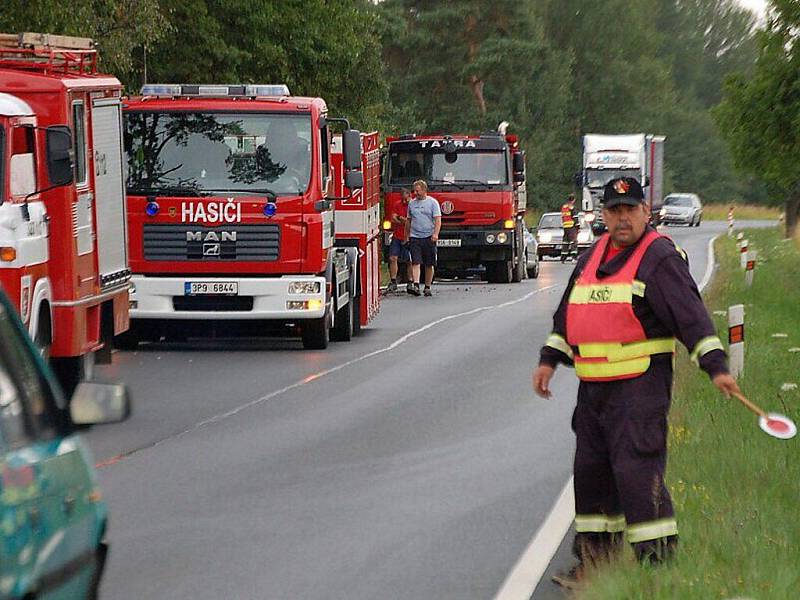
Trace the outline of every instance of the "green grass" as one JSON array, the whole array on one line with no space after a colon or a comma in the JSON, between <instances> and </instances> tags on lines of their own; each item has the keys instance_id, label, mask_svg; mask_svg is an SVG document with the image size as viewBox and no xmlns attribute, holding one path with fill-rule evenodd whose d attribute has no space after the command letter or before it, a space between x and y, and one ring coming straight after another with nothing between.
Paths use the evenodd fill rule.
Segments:
<instances>
[{"instance_id":1,"label":"green grass","mask_svg":"<svg viewBox=\"0 0 800 600\"><path fill-rule=\"evenodd\" d=\"M676 508L680 534L679 555L672 564L655 568L638 566L628 552L624 558L593 576L579 600L752 598L783 600L800 597L800 437L786 442L769 437L757 427L757 418L736 401L723 399L704 374L689 363L684 351L678 360L676 383L670 421L668 482ZM734 240L722 236L715 245L720 266L706 300L710 311L724 310L731 304L744 303L746 338L745 371L739 382L746 396L766 410L784 413L796 422L800 421L800 391L780 391L784 382L800 383L800 353L789 353L788 348L800 346L800 265L800 244L781 240L777 229L746 231L752 248L760 252L753 288L746 288ZM715 315L715 320L722 339L727 340L727 316ZM772 338L773 333L786 333L788 338Z\"/></svg>"},{"instance_id":2,"label":"green grass","mask_svg":"<svg viewBox=\"0 0 800 600\"><path fill-rule=\"evenodd\" d=\"M781 213L781 209L777 207L773 207L756 205L746 205L734 204L735 208L734 213L734 218L739 221L746 220L767 220L778 219ZM721 221L727 220L727 215L731 204L705 204L703 207L703 219Z\"/></svg>"}]
</instances>

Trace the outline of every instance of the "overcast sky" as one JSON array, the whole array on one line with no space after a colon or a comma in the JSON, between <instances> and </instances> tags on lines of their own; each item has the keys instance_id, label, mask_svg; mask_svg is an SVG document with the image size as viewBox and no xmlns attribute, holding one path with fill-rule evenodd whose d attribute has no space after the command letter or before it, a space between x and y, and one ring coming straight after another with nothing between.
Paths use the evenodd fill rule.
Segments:
<instances>
[{"instance_id":1,"label":"overcast sky","mask_svg":"<svg viewBox=\"0 0 800 600\"><path fill-rule=\"evenodd\" d=\"M737 0L741 5L748 8L757 14L759 18L763 18L765 13L767 2L766 0Z\"/></svg>"}]
</instances>

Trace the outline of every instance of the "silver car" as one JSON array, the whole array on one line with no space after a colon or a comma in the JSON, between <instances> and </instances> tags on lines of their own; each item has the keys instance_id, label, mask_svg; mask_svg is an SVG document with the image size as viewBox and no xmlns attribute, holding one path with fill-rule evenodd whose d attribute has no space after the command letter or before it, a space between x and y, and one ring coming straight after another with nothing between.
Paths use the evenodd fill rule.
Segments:
<instances>
[{"instance_id":1,"label":"silver car","mask_svg":"<svg viewBox=\"0 0 800 600\"><path fill-rule=\"evenodd\" d=\"M525 247L525 261L527 274L529 278L534 279L539 277L539 260L538 245L536 237L527 227L523 222L523 232Z\"/></svg>"},{"instance_id":2,"label":"silver car","mask_svg":"<svg viewBox=\"0 0 800 600\"><path fill-rule=\"evenodd\" d=\"M537 228L536 237L538 244L538 254L541 259L546 256L557 257L561 256L563 241L563 232L561 214L553 211L553 213L544 213L541 217ZM578 218L579 230L577 241L578 252L580 253L589 248L595 242L595 235L583 213L580 213Z\"/></svg>"},{"instance_id":3,"label":"silver car","mask_svg":"<svg viewBox=\"0 0 800 600\"><path fill-rule=\"evenodd\" d=\"M699 226L702 220L702 214L703 210L701 201L697 194L689 193L673 193L665 197L663 205L659 212L659 222L666 225L675 224L681 224L689 226Z\"/></svg>"}]
</instances>

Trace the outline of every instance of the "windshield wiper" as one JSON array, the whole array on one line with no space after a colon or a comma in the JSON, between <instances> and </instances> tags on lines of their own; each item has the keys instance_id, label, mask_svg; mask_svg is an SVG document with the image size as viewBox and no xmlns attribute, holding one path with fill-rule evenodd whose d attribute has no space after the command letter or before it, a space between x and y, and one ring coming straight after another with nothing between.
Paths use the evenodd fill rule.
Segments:
<instances>
[{"instance_id":1,"label":"windshield wiper","mask_svg":"<svg viewBox=\"0 0 800 600\"><path fill-rule=\"evenodd\" d=\"M454 181L439 179L431 179L427 181L430 184L437 185L444 184L456 187L460 189L464 189L464 186L459 184Z\"/></svg>"},{"instance_id":2,"label":"windshield wiper","mask_svg":"<svg viewBox=\"0 0 800 600\"><path fill-rule=\"evenodd\" d=\"M208 189L208 188L204 191L215 193L221 193L230 192L241 193L264 194L269 196L274 199L277 199L278 195L276 192L268 188L237 188L215 189Z\"/></svg>"},{"instance_id":3,"label":"windshield wiper","mask_svg":"<svg viewBox=\"0 0 800 600\"><path fill-rule=\"evenodd\" d=\"M192 187L184 186L161 186L157 187L139 187L127 189L127 194L131 195L154 196L183 196L198 197L203 195L203 191Z\"/></svg>"},{"instance_id":4,"label":"windshield wiper","mask_svg":"<svg viewBox=\"0 0 800 600\"><path fill-rule=\"evenodd\" d=\"M497 184L491 184L485 181L476 180L470 179L458 179L457 182L461 184L461 183L473 185L480 185L484 186L495 185L500 185L499 183Z\"/></svg>"}]
</instances>

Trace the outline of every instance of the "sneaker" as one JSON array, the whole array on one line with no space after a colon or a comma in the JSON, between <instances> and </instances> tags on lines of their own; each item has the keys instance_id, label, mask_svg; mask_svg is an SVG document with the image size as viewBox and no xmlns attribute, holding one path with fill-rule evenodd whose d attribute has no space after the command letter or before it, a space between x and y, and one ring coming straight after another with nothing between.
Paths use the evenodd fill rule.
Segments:
<instances>
[{"instance_id":1,"label":"sneaker","mask_svg":"<svg viewBox=\"0 0 800 600\"><path fill-rule=\"evenodd\" d=\"M551 579L554 583L565 589L572 590L580 590L584 588L583 580L584 576L584 570L582 565L579 564L574 566L567 571L560 572L552 576Z\"/></svg>"},{"instance_id":2,"label":"sneaker","mask_svg":"<svg viewBox=\"0 0 800 600\"><path fill-rule=\"evenodd\" d=\"M395 293L397 290L397 283L393 281L392 280L387 287L387 293Z\"/></svg>"},{"instance_id":3,"label":"sneaker","mask_svg":"<svg viewBox=\"0 0 800 600\"><path fill-rule=\"evenodd\" d=\"M419 297L421 295L420 291L419 286L418 284L409 284L407 288L407 292L412 295Z\"/></svg>"},{"instance_id":4,"label":"sneaker","mask_svg":"<svg viewBox=\"0 0 800 600\"><path fill-rule=\"evenodd\" d=\"M427 297L432 297L432 293L431 288L426 286L424 289L424 296Z\"/></svg>"}]
</instances>

